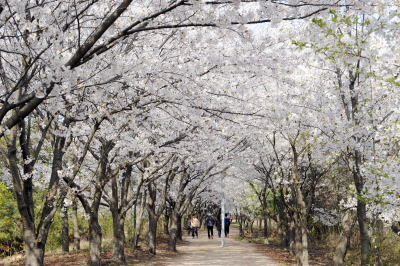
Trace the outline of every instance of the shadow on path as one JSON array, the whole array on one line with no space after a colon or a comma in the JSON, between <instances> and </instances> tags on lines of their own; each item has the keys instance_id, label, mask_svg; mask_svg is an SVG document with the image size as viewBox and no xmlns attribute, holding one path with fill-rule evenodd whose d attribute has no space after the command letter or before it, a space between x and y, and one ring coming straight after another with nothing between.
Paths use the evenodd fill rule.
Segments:
<instances>
[{"instance_id":1,"label":"shadow on path","mask_svg":"<svg viewBox=\"0 0 400 266\"><path fill-rule=\"evenodd\" d=\"M194 239L190 236L184 235L183 239L188 242L188 245L178 245L178 251L179 255L170 261L166 261L162 264L165 266L190 265L235 266L247 265L258 266L274 266L278 265L269 258L257 252L255 247L251 244L233 240L233 238L238 237L239 231L235 225L230 227L231 238L225 238L225 246L221 248L221 238L218 238L216 230L214 230L215 235L213 239L208 239L206 230L199 230L199 237Z\"/></svg>"}]
</instances>

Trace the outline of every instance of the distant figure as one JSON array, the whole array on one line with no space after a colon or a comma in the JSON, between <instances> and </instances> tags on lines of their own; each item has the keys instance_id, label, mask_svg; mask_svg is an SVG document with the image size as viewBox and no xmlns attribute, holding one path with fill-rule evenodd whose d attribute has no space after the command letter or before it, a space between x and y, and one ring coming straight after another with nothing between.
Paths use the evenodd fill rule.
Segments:
<instances>
[{"instance_id":1,"label":"distant figure","mask_svg":"<svg viewBox=\"0 0 400 266\"><path fill-rule=\"evenodd\" d=\"M234 222L233 221L233 217L234 218L231 214L230 217L230 223Z\"/></svg>"},{"instance_id":2,"label":"distant figure","mask_svg":"<svg viewBox=\"0 0 400 266\"><path fill-rule=\"evenodd\" d=\"M186 225L186 229L189 236L192 230L191 229L191 220L188 220L187 224Z\"/></svg>"},{"instance_id":3,"label":"distant figure","mask_svg":"<svg viewBox=\"0 0 400 266\"><path fill-rule=\"evenodd\" d=\"M218 233L218 237L221 237L221 231L222 227L221 223L221 219L216 219L216 226Z\"/></svg>"},{"instance_id":4,"label":"distant figure","mask_svg":"<svg viewBox=\"0 0 400 266\"><path fill-rule=\"evenodd\" d=\"M211 213L208 213L206 218L206 222L205 222L207 227L208 237L209 239L213 239L213 227L215 223L215 221L213 217L212 218Z\"/></svg>"},{"instance_id":5,"label":"distant figure","mask_svg":"<svg viewBox=\"0 0 400 266\"><path fill-rule=\"evenodd\" d=\"M193 239L194 238L196 234L196 238L198 238L198 229L200 226L200 222L197 217L198 216L194 215L191 221L192 235Z\"/></svg>"},{"instance_id":6,"label":"distant figure","mask_svg":"<svg viewBox=\"0 0 400 266\"><path fill-rule=\"evenodd\" d=\"M230 217L229 219L228 214L225 214L224 222L225 228L225 237L228 237L229 239L229 227L231 222L230 221Z\"/></svg>"}]
</instances>

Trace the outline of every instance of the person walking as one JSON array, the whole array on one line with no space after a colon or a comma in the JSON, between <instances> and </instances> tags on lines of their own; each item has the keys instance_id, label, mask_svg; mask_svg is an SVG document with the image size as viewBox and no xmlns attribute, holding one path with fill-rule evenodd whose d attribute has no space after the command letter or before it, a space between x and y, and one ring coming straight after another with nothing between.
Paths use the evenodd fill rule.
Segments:
<instances>
[{"instance_id":1,"label":"person walking","mask_svg":"<svg viewBox=\"0 0 400 266\"><path fill-rule=\"evenodd\" d=\"M216 226L218 234L218 237L221 237L221 230L222 228L221 219L216 219Z\"/></svg>"},{"instance_id":2,"label":"person walking","mask_svg":"<svg viewBox=\"0 0 400 266\"><path fill-rule=\"evenodd\" d=\"M194 215L191 221L192 234L192 238L194 238L196 234L196 238L198 238L198 229L200 226L200 222L197 217L198 216Z\"/></svg>"},{"instance_id":3,"label":"person walking","mask_svg":"<svg viewBox=\"0 0 400 266\"><path fill-rule=\"evenodd\" d=\"M213 239L213 227L215 223L215 221L213 217L212 218L211 213L208 213L206 219L205 223L206 223L208 235L208 239Z\"/></svg>"},{"instance_id":4,"label":"person walking","mask_svg":"<svg viewBox=\"0 0 400 266\"><path fill-rule=\"evenodd\" d=\"M186 226L187 233L189 236L192 230L191 227L191 220L188 220Z\"/></svg>"},{"instance_id":5,"label":"person walking","mask_svg":"<svg viewBox=\"0 0 400 266\"><path fill-rule=\"evenodd\" d=\"M224 222L225 228L225 237L228 237L229 239L229 229L230 223L231 225L230 218L228 216L228 214L225 214Z\"/></svg>"}]
</instances>

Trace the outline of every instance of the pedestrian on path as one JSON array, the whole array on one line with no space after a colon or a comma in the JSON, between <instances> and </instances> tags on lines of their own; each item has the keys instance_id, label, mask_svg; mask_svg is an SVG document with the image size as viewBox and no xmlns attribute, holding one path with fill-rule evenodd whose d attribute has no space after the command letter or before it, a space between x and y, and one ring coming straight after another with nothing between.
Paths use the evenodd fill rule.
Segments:
<instances>
[{"instance_id":1,"label":"pedestrian on path","mask_svg":"<svg viewBox=\"0 0 400 266\"><path fill-rule=\"evenodd\" d=\"M186 226L187 233L189 236L192 230L191 227L191 220L188 220Z\"/></svg>"},{"instance_id":2,"label":"pedestrian on path","mask_svg":"<svg viewBox=\"0 0 400 266\"><path fill-rule=\"evenodd\" d=\"M192 235L193 239L194 238L196 234L197 239L198 237L198 229L200 226L200 222L197 217L198 216L194 215L191 221Z\"/></svg>"},{"instance_id":3,"label":"pedestrian on path","mask_svg":"<svg viewBox=\"0 0 400 266\"><path fill-rule=\"evenodd\" d=\"M220 219L216 219L216 226L218 234L218 237L221 237L221 228L222 230L221 217Z\"/></svg>"},{"instance_id":4,"label":"pedestrian on path","mask_svg":"<svg viewBox=\"0 0 400 266\"><path fill-rule=\"evenodd\" d=\"M207 227L208 237L209 239L213 239L213 227L215 223L215 221L213 217L212 218L211 213L208 213L206 218L206 222L205 222Z\"/></svg>"},{"instance_id":5,"label":"pedestrian on path","mask_svg":"<svg viewBox=\"0 0 400 266\"><path fill-rule=\"evenodd\" d=\"M230 217L229 219L228 214L225 214L224 222L225 226L225 237L228 237L229 239L229 227L231 222L230 221Z\"/></svg>"}]
</instances>

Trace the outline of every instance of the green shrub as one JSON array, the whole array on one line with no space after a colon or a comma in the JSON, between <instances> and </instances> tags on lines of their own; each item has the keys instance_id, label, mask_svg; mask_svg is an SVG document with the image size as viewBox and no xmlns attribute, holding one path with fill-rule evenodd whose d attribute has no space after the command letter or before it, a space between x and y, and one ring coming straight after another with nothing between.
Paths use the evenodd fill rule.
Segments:
<instances>
[{"instance_id":1,"label":"green shrub","mask_svg":"<svg viewBox=\"0 0 400 266\"><path fill-rule=\"evenodd\" d=\"M10 255L23 249L22 232L21 220L18 211L18 209L15 198L13 194L4 184L0 183L0 256Z\"/></svg>"}]
</instances>

